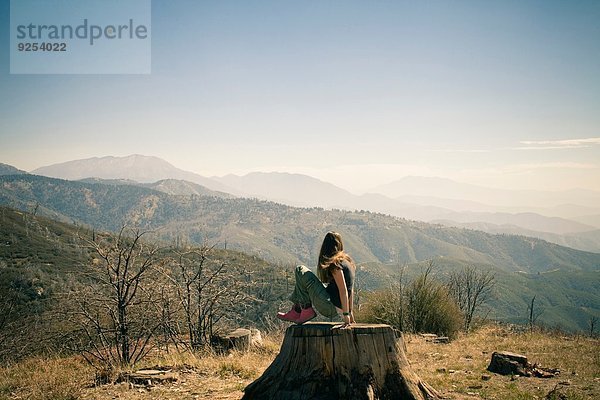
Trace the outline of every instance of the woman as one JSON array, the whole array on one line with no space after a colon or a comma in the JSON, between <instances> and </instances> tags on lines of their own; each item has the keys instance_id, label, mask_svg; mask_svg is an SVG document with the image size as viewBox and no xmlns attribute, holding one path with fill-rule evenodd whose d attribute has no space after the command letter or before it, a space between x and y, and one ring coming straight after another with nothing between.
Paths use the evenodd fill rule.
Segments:
<instances>
[{"instance_id":1,"label":"woman","mask_svg":"<svg viewBox=\"0 0 600 400\"><path fill-rule=\"evenodd\" d=\"M336 232L327 232L321 247L317 268L317 276L305 266L298 266L295 270L295 277L296 283L294 291L290 298L294 304L291 310L286 313L278 312L277 317L284 320L302 324L312 319L316 316L315 308L320 313L326 317L331 318L341 313L345 326L355 322L352 309L353 303L353 286L356 267L349 255L343 251L343 244L340 234Z\"/></svg>"}]
</instances>

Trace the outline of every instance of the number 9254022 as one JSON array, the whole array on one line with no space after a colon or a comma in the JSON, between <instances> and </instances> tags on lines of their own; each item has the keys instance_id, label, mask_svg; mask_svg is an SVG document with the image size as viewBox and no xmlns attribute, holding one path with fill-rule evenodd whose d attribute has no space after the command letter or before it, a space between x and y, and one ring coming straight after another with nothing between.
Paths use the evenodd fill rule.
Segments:
<instances>
[{"instance_id":1,"label":"number 9254022","mask_svg":"<svg viewBox=\"0 0 600 400\"><path fill-rule=\"evenodd\" d=\"M61 43L49 42L35 43L37 42L21 42L17 44L17 50L20 51L32 52L43 51L52 51L50 52L66 51L67 49L66 43L62 42Z\"/></svg>"}]
</instances>

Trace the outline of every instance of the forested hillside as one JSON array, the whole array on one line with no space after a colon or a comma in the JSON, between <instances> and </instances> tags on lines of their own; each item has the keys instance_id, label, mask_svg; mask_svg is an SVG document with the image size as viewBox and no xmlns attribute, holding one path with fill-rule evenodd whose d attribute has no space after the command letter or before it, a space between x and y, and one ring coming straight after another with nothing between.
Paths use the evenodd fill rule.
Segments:
<instances>
[{"instance_id":1,"label":"forested hillside","mask_svg":"<svg viewBox=\"0 0 600 400\"><path fill-rule=\"evenodd\" d=\"M600 254L579 251L531 238L511 235L493 235L467 229L453 228L412 221L364 211L325 210L320 208L296 208L260 200L192 195L172 195L138 186L75 182L29 175L0 177L0 203L60 220L99 230L117 231L125 224L153 231L156 239L175 246L211 244L218 247L236 250L271 261L284 270L298 263L314 266L322 236L327 230L336 230L343 234L346 246L360 266L362 286L369 290L387 284L399 271L399 266L407 264L408 271L418 271L425 260L434 259L441 277L449 270L471 265L495 270L499 283L491 315L495 318L522 322L526 320L527 306L533 296L537 296L538 305L543 312L540 321L550 324L559 324L570 329L586 329L588 317L600 314L599 281Z\"/></svg>"},{"instance_id":2,"label":"forested hillside","mask_svg":"<svg viewBox=\"0 0 600 400\"><path fill-rule=\"evenodd\" d=\"M82 310L76 308L91 300L85 296L92 295L96 298L107 294L102 282L103 269L91 243L115 243L115 239L103 233L0 206L0 359L14 359L42 351L47 347L60 347L73 328L72 317ZM217 316L219 322L215 322L215 330L237 325L265 326L274 320L277 309L285 303L291 283L291 272L252 256L230 250L202 247L176 247L149 239L147 244L158 249L154 257L156 267L143 283L144 291L153 302L141 303L150 316L155 313L154 308L161 306L157 299L168 305L174 323L180 325L186 318L175 318L175 311L181 309L175 287L170 287L166 275L178 280L183 255L188 269L201 267L205 276L202 282L209 282L204 288L203 307L213 302L217 293L221 302L208 311ZM224 284L231 290L222 291ZM18 332L30 332L26 337ZM124 231L130 235L136 232Z\"/></svg>"},{"instance_id":3,"label":"forested hillside","mask_svg":"<svg viewBox=\"0 0 600 400\"><path fill-rule=\"evenodd\" d=\"M164 240L200 244L206 241L223 244L273 261L311 263L316 257L320 238L326 230L334 229L343 233L358 262L405 263L421 261L434 257L444 257L474 263L490 264L507 271L541 272L557 269L596 271L600 264L600 255L566 248L537 239L508 235L492 235L473 230L445 227L407 220L365 211L350 212L317 208L296 208L254 199L225 199L212 196L174 196L137 186L96 184L68 181L29 175L0 177L0 204L31 211L64 221L87 225L94 228L114 231L127 224L154 230Z\"/></svg>"}]
</instances>

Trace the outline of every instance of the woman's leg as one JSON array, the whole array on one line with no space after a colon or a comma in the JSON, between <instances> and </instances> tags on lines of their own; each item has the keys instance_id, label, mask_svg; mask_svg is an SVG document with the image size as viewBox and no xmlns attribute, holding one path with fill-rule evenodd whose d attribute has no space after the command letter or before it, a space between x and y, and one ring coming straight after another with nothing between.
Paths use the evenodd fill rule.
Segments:
<instances>
[{"instance_id":1,"label":"woman's leg","mask_svg":"<svg viewBox=\"0 0 600 400\"><path fill-rule=\"evenodd\" d=\"M329 301L329 296L323 284L313 272L305 266L300 265L295 268L295 287L294 291L290 297L290 300L295 304L299 304L303 307L312 304L318 312L326 317L331 318L337 315L336 307Z\"/></svg>"}]
</instances>

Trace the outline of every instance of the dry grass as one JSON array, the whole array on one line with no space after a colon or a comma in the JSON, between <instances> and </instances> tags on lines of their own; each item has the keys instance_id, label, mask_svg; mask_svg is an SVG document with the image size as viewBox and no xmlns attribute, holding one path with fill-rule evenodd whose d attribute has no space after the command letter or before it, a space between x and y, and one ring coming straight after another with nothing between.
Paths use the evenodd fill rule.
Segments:
<instances>
[{"instance_id":1,"label":"dry grass","mask_svg":"<svg viewBox=\"0 0 600 400\"><path fill-rule=\"evenodd\" d=\"M154 368L169 369L176 373L179 379L173 384L139 387L126 383L105 385L85 390L81 397L83 399L115 399L138 400L161 399L170 400L207 399L236 400L241 398L243 389L251 382L258 377L273 360L279 349L279 343L266 338L262 346L253 348L250 352L242 353L234 352L227 355L219 355L209 352L202 353L195 355L188 352L174 352L158 354L146 360L139 368Z\"/></svg>"},{"instance_id":2,"label":"dry grass","mask_svg":"<svg viewBox=\"0 0 600 400\"><path fill-rule=\"evenodd\" d=\"M567 395L568 399L593 399L600 398L600 341L584 337L569 337L539 333L514 333L498 326L487 326L467 336L463 336L449 344L433 344L418 336L406 335L407 355L413 367L419 376L443 393L449 399L483 398L488 399L543 399L555 386L559 392ZM558 368L562 371L558 377L548 379L502 376L486 371L493 351L510 351L526 355L531 363L537 363L544 367ZM488 375L491 379L483 380L482 375Z\"/></svg>"},{"instance_id":3,"label":"dry grass","mask_svg":"<svg viewBox=\"0 0 600 400\"><path fill-rule=\"evenodd\" d=\"M77 358L62 359L56 358L32 358L10 367L0 368L0 399L72 400L80 398L84 390L85 384L90 381L90 376L93 376L93 370Z\"/></svg>"},{"instance_id":4,"label":"dry grass","mask_svg":"<svg viewBox=\"0 0 600 400\"><path fill-rule=\"evenodd\" d=\"M536 333L512 333L500 327L490 326L446 344L433 344L416 335L406 335L407 356L418 375L449 399L543 399L555 387L570 400L600 398L600 341L582 337L567 337ZM264 345L249 352L220 355L209 353L195 355L185 352L157 353L137 368L164 368L172 370L180 378L174 383L144 387L127 383L93 386L94 371L77 358L59 359L29 359L9 368L0 369L0 399L66 399L130 400L169 399L177 400L206 399L239 400L245 386L262 374L278 352L282 337L279 335L265 339ZM492 352L502 350L517 352L527 355L530 361L562 370L559 377L549 379L504 377L486 371ZM489 380L482 380L483 374L491 376Z\"/></svg>"}]
</instances>

